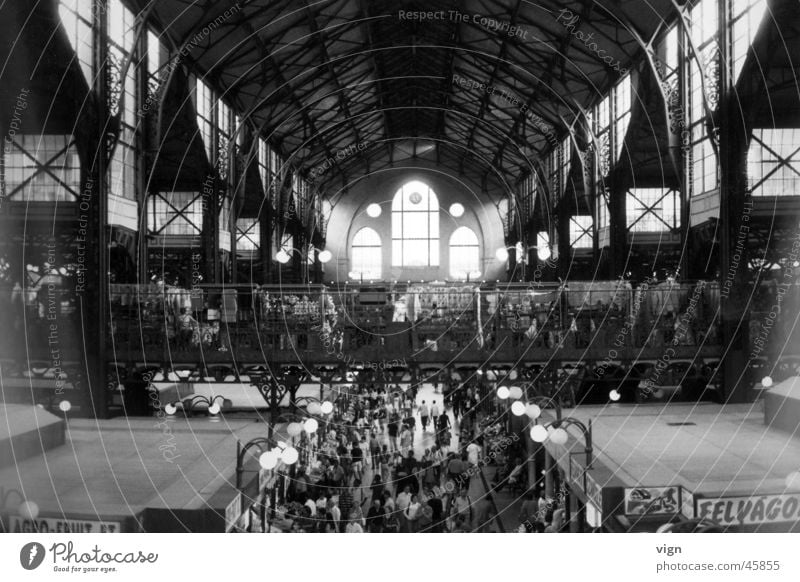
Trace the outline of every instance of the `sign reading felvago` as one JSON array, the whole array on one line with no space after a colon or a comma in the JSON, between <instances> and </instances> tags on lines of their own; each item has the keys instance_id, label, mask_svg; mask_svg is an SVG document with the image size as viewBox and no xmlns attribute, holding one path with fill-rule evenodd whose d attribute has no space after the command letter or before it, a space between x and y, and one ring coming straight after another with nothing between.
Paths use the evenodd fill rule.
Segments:
<instances>
[{"instance_id":1,"label":"sign reading felvago","mask_svg":"<svg viewBox=\"0 0 800 582\"><path fill-rule=\"evenodd\" d=\"M800 521L800 494L777 494L747 497L705 498L696 500L698 518L708 518L722 525L745 525Z\"/></svg>"},{"instance_id":2,"label":"sign reading felvago","mask_svg":"<svg viewBox=\"0 0 800 582\"><path fill-rule=\"evenodd\" d=\"M75 519L67 519L47 517L40 517L34 520L28 519L24 519L18 516L10 516L10 520L11 532L16 533L120 533L122 525L118 522L95 521Z\"/></svg>"}]
</instances>

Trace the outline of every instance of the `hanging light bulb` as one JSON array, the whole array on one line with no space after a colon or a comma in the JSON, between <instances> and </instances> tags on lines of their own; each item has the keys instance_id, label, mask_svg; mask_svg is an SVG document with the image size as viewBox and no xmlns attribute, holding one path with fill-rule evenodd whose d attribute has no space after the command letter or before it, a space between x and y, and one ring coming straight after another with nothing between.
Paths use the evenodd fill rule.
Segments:
<instances>
[{"instance_id":1,"label":"hanging light bulb","mask_svg":"<svg viewBox=\"0 0 800 582\"><path fill-rule=\"evenodd\" d=\"M262 454L259 458L259 462L261 467L266 470L270 470L276 467L279 459L278 455L271 451L267 451Z\"/></svg>"},{"instance_id":2,"label":"hanging light bulb","mask_svg":"<svg viewBox=\"0 0 800 582\"><path fill-rule=\"evenodd\" d=\"M533 441L541 443L548 439L548 433L544 426L537 424L531 428L530 432L530 436Z\"/></svg>"},{"instance_id":3,"label":"hanging light bulb","mask_svg":"<svg viewBox=\"0 0 800 582\"><path fill-rule=\"evenodd\" d=\"M299 452L293 447L286 447L281 454L281 460L288 465L296 463L299 458Z\"/></svg>"},{"instance_id":4,"label":"hanging light bulb","mask_svg":"<svg viewBox=\"0 0 800 582\"><path fill-rule=\"evenodd\" d=\"M541 409L538 405L534 404L529 404L526 408L526 414L530 419L534 420L540 417L541 413Z\"/></svg>"},{"instance_id":5,"label":"hanging light bulb","mask_svg":"<svg viewBox=\"0 0 800 582\"><path fill-rule=\"evenodd\" d=\"M333 412L334 407L333 403L332 403L328 401L324 401L321 406L321 410L323 414L329 414Z\"/></svg>"},{"instance_id":6,"label":"hanging light bulb","mask_svg":"<svg viewBox=\"0 0 800 582\"><path fill-rule=\"evenodd\" d=\"M525 404L518 400L512 404L511 409L512 413L516 416L523 416L526 412L526 408Z\"/></svg>"},{"instance_id":7,"label":"hanging light bulb","mask_svg":"<svg viewBox=\"0 0 800 582\"><path fill-rule=\"evenodd\" d=\"M303 427L307 433L312 434L317 431L319 425L316 419L311 418L311 419L306 420Z\"/></svg>"},{"instance_id":8,"label":"hanging light bulb","mask_svg":"<svg viewBox=\"0 0 800 582\"><path fill-rule=\"evenodd\" d=\"M549 437L550 441L557 445L563 445L567 442L568 438L568 433L564 429L559 427L555 429L550 433Z\"/></svg>"},{"instance_id":9,"label":"hanging light bulb","mask_svg":"<svg viewBox=\"0 0 800 582\"><path fill-rule=\"evenodd\" d=\"M610 391L609 396L610 400L616 402L620 400L621 399L621 395L619 391L615 389L614 389Z\"/></svg>"},{"instance_id":10,"label":"hanging light bulb","mask_svg":"<svg viewBox=\"0 0 800 582\"><path fill-rule=\"evenodd\" d=\"M453 203L449 209L449 213L455 218L459 218L464 215L465 209L463 205L459 203Z\"/></svg>"},{"instance_id":11,"label":"hanging light bulb","mask_svg":"<svg viewBox=\"0 0 800 582\"><path fill-rule=\"evenodd\" d=\"M497 390L497 397L502 400L504 400L508 399L510 395L510 391L508 387L504 386L500 386Z\"/></svg>"}]
</instances>

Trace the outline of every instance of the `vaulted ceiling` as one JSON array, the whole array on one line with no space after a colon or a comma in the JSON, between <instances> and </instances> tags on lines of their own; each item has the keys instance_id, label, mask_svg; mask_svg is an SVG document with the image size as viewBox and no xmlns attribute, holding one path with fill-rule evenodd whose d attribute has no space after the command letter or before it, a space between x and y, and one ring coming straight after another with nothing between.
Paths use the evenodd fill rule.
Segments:
<instances>
[{"instance_id":1,"label":"vaulted ceiling","mask_svg":"<svg viewBox=\"0 0 800 582\"><path fill-rule=\"evenodd\" d=\"M463 175L508 180L519 176L580 113L620 79L620 68L628 68L642 49L639 39L650 40L667 21L675 21L678 0L529 1L525 0L402 1L394 0L252 0L161 0L150 3L140 0L141 8L148 8L174 46L189 48L189 57L240 111L250 111L254 122L302 171L310 171L333 157L335 164L324 177L342 184L369 172L413 159L426 160ZM407 15L414 11L437 12L431 20Z\"/></svg>"}]
</instances>

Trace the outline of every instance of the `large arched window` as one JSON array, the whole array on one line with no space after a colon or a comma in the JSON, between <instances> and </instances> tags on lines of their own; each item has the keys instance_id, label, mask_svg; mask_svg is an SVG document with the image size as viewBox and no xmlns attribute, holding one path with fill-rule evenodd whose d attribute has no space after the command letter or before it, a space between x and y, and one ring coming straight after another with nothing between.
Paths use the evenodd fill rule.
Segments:
<instances>
[{"instance_id":1,"label":"large arched window","mask_svg":"<svg viewBox=\"0 0 800 582\"><path fill-rule=\"evenodd\" d=\"M439 205L435 192L422 182L412 181L402 186L395 194L392 205L392 265L399 267L439 267Z\"/></svg>"},{"instance_id":2,"label":"large arched window","mask_svg":"<svg viewBox=\"0 0 800 582\"><path fill-rule=\"evenodd\" d=\"M358 278L369 279L382 279L382 245L380 237L376 231L371 228L366 227L359 230L354 237L352 245L352 271Z\"/></svg>"},{"instance_id":3,"label":"large arched window","mask_svg":"<svg viewBox=\"0 0 800 582\"><path fill-rule=\"evenodd\" d=\"M449 241L450 249L450 276L456 279L462 279L479 277L481 273L480 264L480 250L478 238L474 231L467 227L462 226L456 229L452 234Z\"/></svg>"}]
</instances>

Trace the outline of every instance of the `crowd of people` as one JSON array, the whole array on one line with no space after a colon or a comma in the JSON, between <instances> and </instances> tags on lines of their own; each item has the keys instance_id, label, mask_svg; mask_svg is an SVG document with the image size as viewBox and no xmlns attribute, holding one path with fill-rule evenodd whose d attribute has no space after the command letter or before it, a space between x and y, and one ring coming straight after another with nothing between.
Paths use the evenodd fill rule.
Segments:
<instances>
[{"instance_id":1,"label":"crowd of people","mask_svg":"<svg viewBox=\"0 0 800 582\"><path fill-rule=\"evenodd\" d=\"M474 485L484 465L485 445L481 429L485 424L482 409L468 399L477 397L478 389L472 386L451 390L444 386L444 392L418 394L414 384L405 389L398 384L376 382L357 385L337 399L334 415L320 428L312 466L301 466L291 477L287 491L288 506L277 521L282 531L311 532L381 533L386 532L453 532L488 531L493 528L495 484L486 491L483 485ZM522 462L518 451L506 450L501 456L491 455L495 476L502 475L504 485L516 468L516 478L520 477Z\"/></svg>"}]
</instances>

